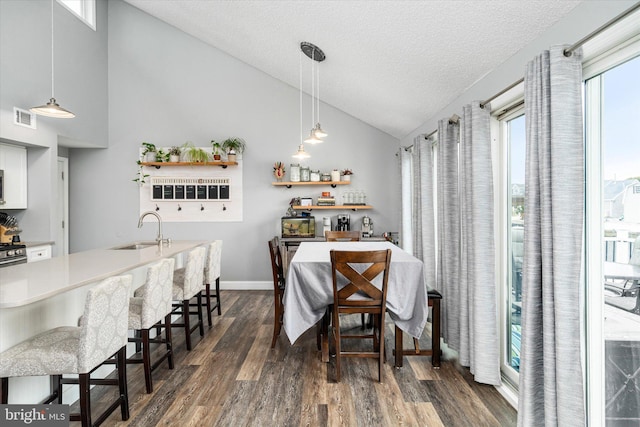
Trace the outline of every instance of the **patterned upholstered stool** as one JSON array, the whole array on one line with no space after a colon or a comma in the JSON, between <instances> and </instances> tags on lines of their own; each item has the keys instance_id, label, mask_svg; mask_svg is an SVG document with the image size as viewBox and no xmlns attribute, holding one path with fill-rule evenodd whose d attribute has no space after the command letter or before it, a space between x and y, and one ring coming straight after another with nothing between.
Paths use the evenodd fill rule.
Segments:
<instances>
[{"instance_id":1,"label":"patterned upholstered stool","mask_svg":"<svg viewBox=\"0 0 640 427\"><path fill-rule=\"evenodd\" d=\"M174 258L168 258L149 266L145 284L134 292L134 297L130 299L129 318L129 328L135 331L135 338L129 338L129 342L141 343L141 359L136 356L127 359L127 363L142 363L144 367L146 390L150 394L153 390L151 372L155 369L166 359L171 370L174 366L173 359L171 333L172 291L173 283L173 274L175 262ZM153 343L165 343L167 349L158 360L151 364L151 350L149 345ZM150 339L150 329L155 327L165 329L165 339L162 340L160 334L154 339Z\"/></svg>"},{"instance_id":2,"label":"patterned upholstered stool","mask_svg":"<svg viewBox=\"0 0 640 427\"><path fill-rule=\"evenodd\" d=\"M197 328L199 328L200 336L204 336L204 332L202 308L202 297L201 293L204 276L204 264L206 252L205 247L198 247L189 252L183 274L174 274L173 289L173 314L181 314L183 319L183 323L172 322L172 327L184 327L186 346L189 351L192 349L191 338L191 333ZM197 312L190 313L189 302L193 297L197 297ZM195 325L191 325L189 314L198 314L198 321Z\"/></svg>"},{"instance_id":3,"label":"patterned upholstered stool","mask_svg":"<svg viewBox=\"0 0 640 427\"><path fill-rule=\"evenodd\" d=\"M201 292L204 299L202 303L206 305L208 322L209 326L212 327L212 319L211 314L216 308L219 316L221 313L220 286L221 259L222 240L214 240L208 247L204 268L204 282ZM175 269L174 275L176 282L183 282L185 268ZM215 293L211 294L211 285L215 283ZM216 299L215 305L210 304L212 297ZM192 308L196 304L191 304Z\"/></svg>"},{"instance_id":4,"label":"patterned upholstered stool","mask_svg":"<svg viewBox=\"0 0 640 427\"><path fill-rule=\"evenodd\" d=\"M0 354L0 374L2 385L1 403L5 404L8 400L8 378L27 376L52 376L52 394L45 401L62 403L62 384L79 384L80 392L80 414L70 414L71 421L82 421L82 426L92 426L90 399L90 384L111 385L119 385L119 396L95 422L99 425L120 405L123 421L129 418L128 396L126 378L126 352L131 276L117 276L106 279L89 290L86 297L84 312L79 327L64 326L47 331L20 343ZM91 379L91 373L112 357L116 357L117 379ZM78 374L78 379L62 378L66 374Z\"/></svg>"}]
</instances>

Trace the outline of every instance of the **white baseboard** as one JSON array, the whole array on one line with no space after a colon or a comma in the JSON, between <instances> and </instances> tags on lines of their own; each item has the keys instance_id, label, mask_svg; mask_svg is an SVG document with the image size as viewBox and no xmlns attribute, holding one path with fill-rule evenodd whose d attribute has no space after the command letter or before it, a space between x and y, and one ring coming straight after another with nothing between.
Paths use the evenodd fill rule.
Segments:
<instances>
[{"instance_id":1,"label":"white baseboard","mask_svg":"<svg viewBox=\"0 0 640 427\"><path fill-rule=\"evenodd\" d=\"M220 289L223 290L273 290L273 282L269 281L220 281Z\"/></svg>"}]
</instances>

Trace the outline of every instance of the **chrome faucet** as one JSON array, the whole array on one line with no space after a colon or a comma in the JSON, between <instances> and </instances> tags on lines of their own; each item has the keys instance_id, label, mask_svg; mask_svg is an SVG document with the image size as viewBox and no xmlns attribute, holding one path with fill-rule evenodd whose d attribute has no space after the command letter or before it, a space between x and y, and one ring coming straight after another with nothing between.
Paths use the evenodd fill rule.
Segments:
<instances>
[{"instance_id":1,"label":"chrome faucet","mask_svg":"<svg viewBox=\"0 0 640 427\"><path fill-rule=\"evenodd\" d=\"M140 216L138 224L138 228L141 228L143 225L143 219L148 215L152 215L156 217L158 221L158 234L156 240L156 241L160 246L164 241L165 243L165 239L163 239L162 230L162 220L159 214L153 211L146 211ZM171 239L166 239L166 242L169 243Z\"/></svg>"}]
</instances>

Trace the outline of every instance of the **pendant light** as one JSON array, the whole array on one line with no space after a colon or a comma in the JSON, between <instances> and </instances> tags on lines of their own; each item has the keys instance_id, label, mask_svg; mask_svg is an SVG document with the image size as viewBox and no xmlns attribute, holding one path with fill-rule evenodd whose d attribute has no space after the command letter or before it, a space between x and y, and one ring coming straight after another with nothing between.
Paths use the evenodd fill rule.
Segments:
<instances>
[{"instance_id":1,"label":"pendant light","mask_svg":"<svg viewBox=\"0 0 640 427\"><path fill-rule=\"evenodd\" d=\"M309 137L303 142L314 144L323 142L322 138L326 137L327 133L323 131L319 121L319 67L316 72L317 63L324 61L326 57L323 51L319 47L307 42L301 42L300 46L302 52L312 60L311 72L312 106L312 128Z\"/></svg>"},{"instance_id":2,"label":"pendant light","mask_svg":"<svg viewBox=\"0 0 640 427\"><path fill-rule=\"evenodd\" d=\"M300 134L301 139L302 137L302 121L303 123L302 115L303 117L302 110L302 55L303 54L299 53L299 112ZM304 149L304 144L300 142L297 152L291 156L300 160L307 159L311 157Z\"/></svg>"},{"instance_id":3,"label":"pendant light","mask_svg":"<svg viewBox=\"0 0 640 427\"><path fill-rule=\"evenodd\" d=\"M31 108L30 111L36 114L56 118L74 118L75 114L61 107L56 101L54 94L54 8L54 0L51 0L51 98L46 104Z\"/></svg>"}]
</instances>

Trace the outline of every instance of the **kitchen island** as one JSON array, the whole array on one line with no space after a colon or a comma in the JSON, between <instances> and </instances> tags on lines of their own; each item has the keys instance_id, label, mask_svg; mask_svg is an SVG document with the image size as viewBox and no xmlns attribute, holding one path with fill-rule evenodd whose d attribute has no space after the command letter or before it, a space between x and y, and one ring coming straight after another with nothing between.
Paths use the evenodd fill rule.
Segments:
<instances>
[{"instance_id":1,"label":"kitchen island","mask_svg":"<svg viewBox=\"0 0 640 427\"><path fill-rule=\"evenodd\" d=\"M97 249L56 257L38 262L17 265L0 269L0 352L26 339L51 328L67 325L76 325L79 317L83 313L86 294L91 287L105 278L116 275L129 274L133 276L132 290L143 284L146 277L146 266L163 258L175 257L180 265L182 254L197 246L207 245L208 241L176 241L160 246L155 244L141 245L130 244L113 248ZM48 393L48 379L41 377L11 378L9 402L35 403Z\"/></svg>"}]
</instances>

